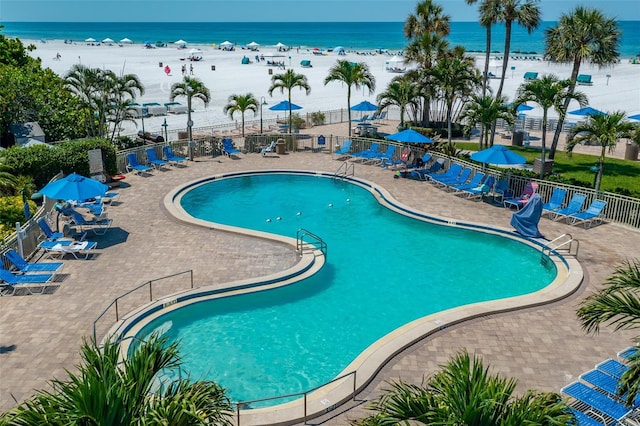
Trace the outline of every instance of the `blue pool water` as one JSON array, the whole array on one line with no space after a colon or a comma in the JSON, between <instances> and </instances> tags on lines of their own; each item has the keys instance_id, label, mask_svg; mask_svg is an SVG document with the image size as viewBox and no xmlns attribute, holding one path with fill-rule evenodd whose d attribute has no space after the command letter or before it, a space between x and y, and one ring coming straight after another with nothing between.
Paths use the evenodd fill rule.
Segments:
<instances>
[{"instance_id":1,"label":"blue pool water","mask_svg":"<svg viewBox=\"0 0 640 426\"><path fill-rule=\"evenodd\" d=\"M555 266L541 266L539 252L528 246L503 237L431 224L403 216L382 206L368 190L352 183L309 175L269 174L216 180L190 190L181 199L182 207L192 216L210 221L294 237L298 228L305 228L322 237L329 244L325 266L313 277L283 288L195 303L162 316L145 326L138 336L142 338L162 326L171 339L179 339L186 368L193 378L215 380L228 389L233 400L249 400L304 391L331 380L372 343L393 330L415 319L456 306L535 292L549 284L556 276Z\"/></svg>"}]
</instances>

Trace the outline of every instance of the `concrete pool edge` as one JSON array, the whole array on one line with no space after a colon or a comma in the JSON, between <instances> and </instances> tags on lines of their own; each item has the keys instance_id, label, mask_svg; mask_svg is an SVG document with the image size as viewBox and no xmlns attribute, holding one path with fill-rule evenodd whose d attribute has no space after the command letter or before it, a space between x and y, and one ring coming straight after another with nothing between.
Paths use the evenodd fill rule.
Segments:
<instances>
[{"instance_id":1,"label":"concrete pool edge","mask_svg":"<svg viewBox=\"0 0 640 426\"><path fill-rule=\"evenodd\" d=\"M387 362L394 356L413 344L437 332L459 323L483 316L551 303L569 296L578 289L583 279L583 272L578 260L560 257L556 252L551 258L556 266L557 276L551 284L535 293L527 295L462 306L418 319L398 328L372 344L342 371L357 371L356 392L364 389ZM202 221L191 217L177 203L179 194L200 184L224 178L270 173L292 173L330 178L335 177L333 173L302 170L257 170L216 175L196 180L180 186L165 196L164 206L177 220L210 229L238 233L290 244L293 239L276 235ZM353 177L343 178L369 190L381 204L399 213L441 225L459 227L497 235L516 240L540 250L542 242L525 239L506 229L468 222L457 221L426 214L415 210L399 202L385 189L364 180ZM313 418L326 413L351 398L353 390L353 378L347 378L325 386L307 396L307 418ZM270 407L241 411L241 424L293 424L303 419L303 405L302 398L291 402ZM229 283L228 287L220 291L236 291L234 283ZM253 286L246 291L263 290L262 286ZM303 278L293 277L294 282ZM256 282L261 278L246 281Z\"/></svg>"}]
</instances>

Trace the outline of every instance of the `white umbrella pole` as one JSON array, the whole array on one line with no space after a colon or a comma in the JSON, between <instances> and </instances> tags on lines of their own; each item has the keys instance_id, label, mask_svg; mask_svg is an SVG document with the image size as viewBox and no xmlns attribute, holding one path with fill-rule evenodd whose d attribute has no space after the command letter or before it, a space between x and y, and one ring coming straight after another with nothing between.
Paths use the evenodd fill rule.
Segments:
<instances>
[{"instance_id":1,"label":"white umbrella pole","mask_svg":"<svg viewBox=\"0 0 640 426\"><path fill-rule=\"evenodd\" d=\"M17 243L18 247L18 251L21 256L24 257L22 240L24 239L25 235L24 231L22 230L20 222L16 222Z\"/></svg>"}]
</instances>

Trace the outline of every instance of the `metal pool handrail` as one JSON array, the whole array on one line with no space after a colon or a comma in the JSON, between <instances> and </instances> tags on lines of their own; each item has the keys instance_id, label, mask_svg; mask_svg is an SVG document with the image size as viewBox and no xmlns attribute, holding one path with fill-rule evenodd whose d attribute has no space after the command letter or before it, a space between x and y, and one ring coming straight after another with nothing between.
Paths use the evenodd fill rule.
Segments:
<instances>
[{"instance_id":1,"label":"metal pool handrail","mask_svg":"<svg viewBox=\"0 0 640 426\"><path fill-rule=\"evenodd\" d=\"M115 298L102 312L93 323L93 339L97 344L97 324L107 313L111 308L115 306L116 323L120 320L120 316L118 306L118 301L146 286L149 286L149 302L153 301L153 283L171 278L177 276L189 273L190 275L190 286L192 290L194 288L193 275L193 270L188 270L173 274L154 279L153 279L138 286Z\"/></svg>"},{"instance_id":2,"label":"metal pool handrail","mask_svg":"<svg viewBox=\"0 0 640 426\"><path fill-rule=\"evenodd\" d=\"M325 257L327 256L327 251L328 247L325 241L320 237L308 230L301 228L296 232L296 248L298 252L302 254L305 244L309 244L318 249L321 250ZM314 241L305 243L304 238L307 236L311 237Z\"/></svg>"},{"instance_id":3,"label":"metal pool handrail","mask_svg":"<svg viewBox=\"0 0 640 426\"><path fill-rule=\"evenodd\" d=\"M236 426L240 426L240 413L241 407L245 407L253 403L262 402L272 400L302 396L304 397L304 413L303 418L304 424L306 424L308 415L307 399L307 395L330 384L343 379L349 376L353 376L353 389L351 399L355 401L356 393L356 385L357 371L354 370L341 376L335 378L330 381L308 390L301 392L253 400L232 402L236 405ZM335 408L335 404L328 407L325 411L328 412Z\"/></svg>"}]
</instances>

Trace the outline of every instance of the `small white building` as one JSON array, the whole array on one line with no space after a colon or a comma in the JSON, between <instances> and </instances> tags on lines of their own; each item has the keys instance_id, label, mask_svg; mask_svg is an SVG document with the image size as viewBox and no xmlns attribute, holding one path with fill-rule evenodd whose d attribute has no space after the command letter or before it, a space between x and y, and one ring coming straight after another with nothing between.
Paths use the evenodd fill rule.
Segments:
<instances>
[{"instance_id":1,"label":"small white building","mask_svg":"<svg viewBox=\"0 0 640 426\"><path fill-rule=\"evenodd\" d=\"M39 144L45 144L45 133L37 122L27 122L23 123L10 124L10 131L14 138L15 145L21 147L27 147Z\"/></svg>"}]
</instances>

